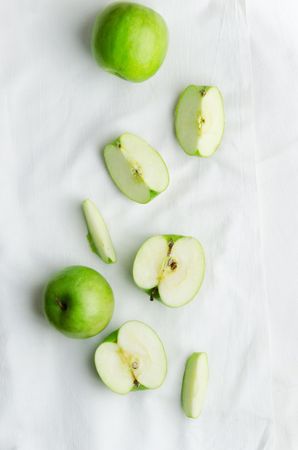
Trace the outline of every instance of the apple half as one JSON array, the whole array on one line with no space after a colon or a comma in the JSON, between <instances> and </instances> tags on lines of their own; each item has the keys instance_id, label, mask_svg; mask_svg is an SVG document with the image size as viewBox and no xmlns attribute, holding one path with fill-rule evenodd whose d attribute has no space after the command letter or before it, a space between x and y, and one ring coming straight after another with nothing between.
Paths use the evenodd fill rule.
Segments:
<instances>
[{"instance_id":1,"label":"apple half","mask_svg":"<svg viewBox=\"0 0 298 450\"><path fill-rule=\"evenodd\" d=\"M187 359L183 378L181 395L182 407L187 417L192 418L197 418L201 414L206 394L209 374L208 365L208 358L205 352L194 353Z\"/></svg>"},{"instance_id":2,"label":"apple half","mask_svg":"<svg viewBox=\"0 0 298 450\"><path fill-rule=\"evenodd\" d=\"M95 253L107 264L116 262L117 258L108 229L102 216L94 203L91 200L87 199L82 202L82 208L88 230L87 238L89 242L91 249Z\"/></svg>"},{"instance_id":3,"label":"apple half","mask_svg":"<svg viewBox=\"0 0 298 450\"><path fill-rule=\"evenodd\" d=\"M133 277L137 286L149 293L151 301L156 298L166 305L172 307L180 307L191 301L195 297L201 286L204 277L205 269L205 260L203 247L198 240L192 237L188 237L175 235L158 235L152 237L145 241L138 251L135 258L133 266Z\"/></svg>"},{"instance_id":4,"label":"apple half","mask_svg":"<svg viewBox=\"0 0 298 450\"><path fill-rule=\"evenodd\" d=\"M185 152L190 155L195 155L203 157L209 157L215 152L221 142L224 130L224 113L223 98L218 88L214 86L200 86L190 85L181 94L178 101L175 112L175 130L177 139L180 145Z\"/></svg>"},{"instance_id":5,"label":"apple half","mask_svg":"<svg viewBox=\"0 0 298 450\"><path fill-rule=\"evenodd\" d=\"M166 377L167 369L167 360L165 351L162 342L154 330L150 327L142 322L133 320L125 323L117 330L107 337L104 342L100 344L95 353L95 363L96 369L102 381L114 392L120 394L126 394L133 390L154 389L160 387Z\"/></svg>"},{"instance_id":6,"label":"apple half","mask_svg":"<svg viewBox=\"0 0 298 450\"><path fill-rule=\"evenodd\" d=\"M164 161L159 153L145 141L139 137L130 133L124 133L112 143L107 145L104 149L104 157L106 165L112 179L121 192L130 199L136 202L145 204L151 200L166 189L169 183L169 175L167 167Z\"/></svg>"}]
</instances>

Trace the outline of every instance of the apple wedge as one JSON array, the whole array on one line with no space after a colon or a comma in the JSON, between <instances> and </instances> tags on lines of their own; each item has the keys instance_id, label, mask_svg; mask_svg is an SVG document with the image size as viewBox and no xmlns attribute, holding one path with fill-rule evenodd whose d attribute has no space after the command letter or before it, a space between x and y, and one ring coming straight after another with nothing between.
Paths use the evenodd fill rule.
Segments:
<instances>
[{"instance_id":1,"label":"apple wedge","mask_svg":"<svg viewBox=\"0 0 298 450\"><path fill-rule=\"evenodd\" d=\"M166 164L158 152L142 139L130 133L125 133L112 143L107 145L104 149L104 157L106 165L111 177L118 188L124 194L130 199L139 203L147 203L166 189L169 183L169 176Z\"/></svg>"},{"instance_id":2,"label":"apple wedge","mask_svg":"<svg viewBox=\"0 0 298 450\"><path fill-rule=\"evenodd\" d=\"M115 263L117 259L116 255L109 232L104 220L96 206L91 200L87 199L82 202L82 208L88 230L87 238L89 242L91 249L107 264L111 263Z\"/></svg>"},{"instance_id":3,"label":"apple wedge","mask_svg":"<svg viewBox=\"0 0 298 450\"><path fill-rule=\"evenodd\" d=\"M182 407L187 417L192 418L197 418L201 414L206 394L209 374L208 369L208 358L206 353L202 352L198 353L193 353L187 360L183 379L181 397L182 403Z\"/></svg>"},{"instance_id":4,"label":"apple wedge","mask_svg":"<svg viewBox=\"0 0 298 450\"><path fill-rule=\"evenodd\" d=\"M190 85L181 94L178 101L175 112L175 128L176 136L180 145L185 152L190 155L195 155L203 157L209 157L216 151L222 139L224 128L224 113L223 98L218 88L214 86L200 86Z\"/></svg>"},{"instance_id":5,"label":"apple wedge","mask_svg":"<svg viewBox=\"0 0 298 450\"><path fill-rule=\"evenodd\" d=\"M154 389L160 387L166 377L167 369L167 360L164 348L160 339L154 330L150 327L142 322L133 320L125 323L117 330L107 337L105 341L99 345L95 353L95 365L98 373L103 382L114 392L120 394L126 394L133 390Z\"/></svg>"},{"instance_id":6,"label":"apple wedge","mask_svg":"<svg viewBox=\"0 0 298 450\"><path fill-rule=\"evenodd\" d=\"M180 307L191 301L199 291L204 277L205 269L205 260L203 248L199 241L192 237L179 236L175 235L160 235L152 237L145 241L138 251L133 264L133 277L137 286L149 293L151 301L156 298L166 305L172 307Z\"/></svg>"}]
</instances>

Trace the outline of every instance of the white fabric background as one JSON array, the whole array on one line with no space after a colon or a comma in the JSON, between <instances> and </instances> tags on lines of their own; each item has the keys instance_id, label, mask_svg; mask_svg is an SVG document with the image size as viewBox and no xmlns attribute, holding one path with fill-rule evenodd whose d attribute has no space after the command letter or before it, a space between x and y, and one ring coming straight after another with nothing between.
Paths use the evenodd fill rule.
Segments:
<instances>
[{"instance_id":1,"label":"white fabric background","mask_svg":"<svg viewBox=\"0 0 298 450\"><path fill-rule=\"evenodd\" d=\"M297 300L298 286L298 211L297 207L298 187L298 129L297 125L298 109L298 35L297 31L298 3L291 0L282 1L274 0L249 0L248 5L248 17L252 55L255 116L257 140L259 199L262 223L262 242L268 299L272 356L272 371L275 430L275 450L296 450L298 446L298 355L297 351L298 337L298 304ZM289 91L289 95L285 95L285 91Z\"/></svg>"},{"instance_id":2,"label":"white fabric background","mask_svg":"<svg viewBox=\"0 0 298 450\"><path fill-rule=\"evenodd\" d=\"M275 406L283 412L276 415L278 449L295 448L294 426L297 409L293 400L297 370L290 344L296 342L289 316L296 316L293 302L294 248L280 238L280 227L286 240L295 231L292 207L295 200L295 166L294 162L295 120L288 136L288 112L295 114L295 103L279 114L282 104L273 100L275 91L288 83L288 73L292 73L293 96L295 92L294 56L279 35L289 31L285 14L281 20L285 28L276 27L274 8L269 15L252 3L248 18L253 34L249 43L242 1L206 1L196 2L146 1L166 16L171 32L170 52L162 70L146 84L132 85L109 75L97 68L90 57L87 40L90 23L103 1L14 1L0 3L1 102L0 107L1 192L0 241L1 254L0 377L0 449L34 450L143 448L148 449L231 449L258 450L271 448L271 389L268 356L267 326L259 251L251 98L252 83L248 48L252 44L255 109L257 119L259 199L262 221L263 252L269 293ZM42 287L51 272L72 263L91 265L105 275L115 290L117 308L107 333L127 319L138 318L154 326L164 341L169 357L169 377L161 390L119 397L105 389L96 377L92 365L92 354L99 340L77 341L66 339L48 326L41 315L40 300ZM208 266L206 281L196 302L176 312L151 303L131 283L129 267L137 247L148 234L173 231L199 236L206 249ZM99 148L125 130L136 132L160 149L168 163L172 177L170 190L145 207L131 203L118 193L108 178L99 155ZM227 126L222 148L210 161L188 159L178 148L171 131L172 110L178 91L195 80L217 84L222 88L226 102ZM199 347L209 352L212 373L205 412L200 421L190 422L184 418L179 408L179 390L185 356ZM121 260L116 266L106 267L88 250L79 204L86 195L97 201L110 227ZM280 165L284 168L286 190L275 187ZM271 67L278 55L283 83ZM281 119L283 133L268 120L273 111L274 120ZM285 194L293 199L286 210ZM286 271L280 254L287 257ZM284 213L275 209L277 200ZM285 146L284 158L278 150Z\"/></svg>"}]
</instances>

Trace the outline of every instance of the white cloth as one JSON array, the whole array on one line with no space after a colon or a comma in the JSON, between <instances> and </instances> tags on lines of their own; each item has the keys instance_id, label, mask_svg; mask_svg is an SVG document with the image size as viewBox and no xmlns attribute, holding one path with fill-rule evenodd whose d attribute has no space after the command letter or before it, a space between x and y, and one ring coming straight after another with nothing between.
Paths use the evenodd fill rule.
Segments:
<instances>
[{"instance_id":1,"label":"white cloth","mask_svg":"<svg viewBox=\"0 0 298 450\"><path fill-rule=\"evenodd\" d=\"M109 2L58 0L14 0L0 4L1 96L0 110L1 188L0 244L1 248L0 381L0 450L113 450L117 449L170 450L270 450L272 446L271 378L269 360L266 305L260 256L259 225L255 171L255 147L251 90L252 86L249 46L244 1L227 0L175 1L145 1L166 17L170 31L170 47L166 61L156 76L142 84L131 84L103 72L91 59L88 42L90 24L97 9ZM192 234L200 239L206 251L207 265L206 278L198 298L188 306L175 310L150 301L133 284L130 273L133 257L138 247L147 236L161 233ZM85 264L99 270L113 286L117 307L111 323L101 336L85 341L67 339L48 325L41 314L42 286L54 271L71 264ZM93 368L92 357L97 345L104 336L128 319L138 319L148 323L160 334L167 351L169 363L167 380L159 390L133 393L119 397L102 385ZM171 184L167 191L146 206L133 203L117 191L106 172L100 153L102 146L126 130L137 133L162 152L170 170ZM189 83L219 85L225 98L226 124L224 140L216 155L209 159L190 158L176 144L172 129L173 107L180 91ZM185 418L179 405L181 381L186 357L193 351L208 351L210 366L210 382L203 416L195 422ZM89 251L79 204L87 196L97 203L109 226L119 257L117 265L107 267Z\"/></svg>"},{"instance_id":2,"label":"white cloth","mask_svg":"<svg viewBox=\"0 0 298 450\"><path fill-rule=\"evenodd\" d=\"M297 86L298 72L298 35L297 31L298 9L297 2L289 0L281 2L277 0L249 0L248 17L250 30L253 71L255 118L258 147L258 174L262 231L262 241L269 310L271 344L272 354L275 444L275 450L296 450L298 446L298 355L297 351L298 337L298 304L297 300L298 284L298 211L297 207L298 187L298 90Z\"/></svg>"}]
</instances>

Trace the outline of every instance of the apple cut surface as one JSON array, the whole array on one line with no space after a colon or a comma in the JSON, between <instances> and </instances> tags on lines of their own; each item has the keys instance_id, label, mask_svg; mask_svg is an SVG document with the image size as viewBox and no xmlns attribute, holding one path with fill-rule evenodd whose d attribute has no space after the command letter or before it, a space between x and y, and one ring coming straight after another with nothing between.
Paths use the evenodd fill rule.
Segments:
<instances>
[{"instance_id":1,"label":"apple cut surface","mask_svg":"<svg viewBox=\"0 0 298 450\"><path fill-rule=\"evenodd\" d=\"M163 236L154 236L145 241L145 242L140 248L136 257L133 268L133 276L136 283L141 288L146 290L155 288L158 284L160 280L160 275L162 271L164 262L167 256L168 250L168 240Z\"/></svg>"},{"instance_id":2,"label":"apple cut surface","mask_svg":"<svg viewBox=\"0 0 298 450\"><path fill-rule=\"evenodd\" d=\"M199 241L192 237L174 236L166 235L164 236L155 236L148 239L141 247L136 255L133 267L133 277L136 284L141 288L150 292L151 297L158 297L166 306L177 307L182 306L192 300L198 292L201 286L204 277L205 269L205 260L203 248Z\"/></svg>"},{"instance_id":3,"label":"apple cut surface","mask_svg":"<svg viewBox=\"0 0 298 450\"><path fill-rule=\"evenodd\" d=\"M87 199L83 201L82 206L83 211L88 230L88 234L87 237L89 242L92 249L97 255L101 257L104 262L108 263L115 263L117 259L116 255L109 232L103 218L95 205L91 200Z\"/></svg>"},{"instance_id":4,"label":"apple cut surface","mask_svg":"<svg viewBox=\"0 0 298 450\"><path fill-rule=\"evenodd\" d=\"M158 336L153 329L141 322L135 321L131 321L126 323L120 328L118 336L118 344L128 356L131 361L131 365L135 377L140 384L150 389L154 389L159 387L165 379L167 368L167 364L165 352L162 344Z\"/></svg>"},{"instance_id":5,"label":"apple cut surface","mask_svg":"<svg viewBox=\"0 0 298 450\"><path fill-rule=\"evenodd\" d=\"M159 387L163 382L166 376L167 370L167 361L165 351L161 341L155 331L147 325L138 321L130 321L123 324L117 332L112 334L97 349L95 355L95 365L99 375L104 383L113 391L120 394L124 394L137 389L154 389Z\"/></svg>"},{"instance_id":6,"label":"apple cut surface","mask_svg":"<svg viewBox=\"0 0 298 450\"><path fill-rule=\"evenodd\" d=\"M134 385L134 378L131 370L129 366L126 362L117 343L105 342L99 346L96 352L95 361L97 370L103 382L113 391L120 394L125 394L132 390Z\"/></svg>"},{"instance_id":7,"label":"apple cut surface","mask_svg":"<svg viewBox=\"0 0 298 450\"><path fill-rule=\"evenodd\" d=\"M190 85L184 90L180 96L176 107L175 116L175 130L178 141L185 152L190 155L197 155L203 157L211 156L217 149L222 139L224 128L224 115L223 98L218 88L214 86L198 86Z\"/></svg>"},{"instance_id":8,"label":"apple cut surface","mask_svg":"<svg viewBox=\"0 0 298 450\"><path fill-rule=\"evenodd\" d=\"M169 174L165 163L160 154L142 139L130 133L125 133L118 138L115 142L106 146L104 150L104 156L107 168L116 186L129 198L139 203L147 203L157 195L165 190L169 183Z\"/></svg>"},{"instance_id":9,"label":"apple cut surface","mask_svg":"<svg viewBox=\"0 0 298 450\"><path fill-rule=\"evenodd\" d=\"M201 414L206 394L209 374L208 367L208 358L206 353L201 352L199 353L194 353L187 359L183 380L181 397L183 410L188 418L197 418Z\"/></svg>"}]
</instances>

